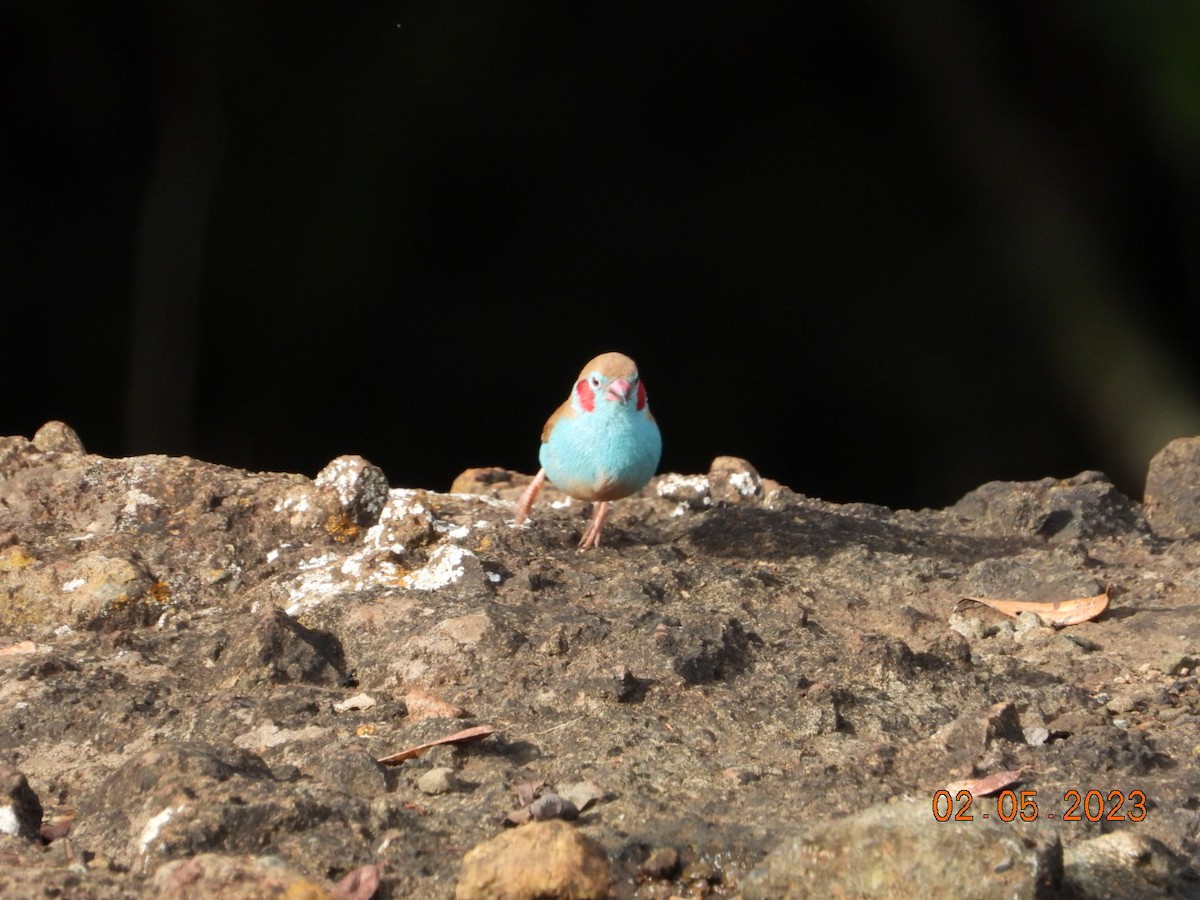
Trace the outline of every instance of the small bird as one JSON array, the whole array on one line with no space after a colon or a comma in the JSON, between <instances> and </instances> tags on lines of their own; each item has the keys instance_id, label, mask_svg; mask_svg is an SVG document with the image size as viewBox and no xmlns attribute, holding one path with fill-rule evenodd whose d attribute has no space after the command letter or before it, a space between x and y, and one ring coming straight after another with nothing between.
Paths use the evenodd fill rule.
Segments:
<instances>
[{"instance_id":1,"label":"small bird","mask_svg":"<svg viewBox=\"0 0 1200 900\"><path fill-rule=\"evenodd\" d=\"M583 368L567 400L550 417L542 431L539 458L542 467L516 504L516 525L524 522L547 476L557 488L575 499L598 502L593 515L586 528L578 548L582 551L598 546L609 502L629 496L641 488L655 474L661 454L661 434L648 406L646 389L633 360L618 352L607 352L596 357Z\"/></svg>"}]
</instances>

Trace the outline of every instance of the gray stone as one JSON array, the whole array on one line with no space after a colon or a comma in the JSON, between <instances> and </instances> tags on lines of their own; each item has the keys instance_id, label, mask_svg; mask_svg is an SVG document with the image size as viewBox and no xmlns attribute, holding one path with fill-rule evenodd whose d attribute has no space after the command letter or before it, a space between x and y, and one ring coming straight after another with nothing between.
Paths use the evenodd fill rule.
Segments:
<instances>
[{"instance_id":1,"label":"gray stone","mask_svg":"<svg viewBox=\"0 0 1200 900\"><path fill-rule=\"evenodd\" d=\"M447 793L457 789L457 780L453 768L440 766L428 770L419 776L416 781L417 788L423 793L430 795L437 795Z\"/></svg>"},{"instance_id":2,"label":"gray stone","mask_svg":"<svg viewBox=\"0 0 1200 900\"><path fill-rule=\"evenodd\" d=\"M1066 883L1080 896L1095 900L1124 900L1128 898L1162 898L1200 895L1200 879L1195 870L1156 839L1136 833L1132 828L1122 830L1080 842L1064 850L1064 874Z\"/></svg>"},{"instance_id":3,"label":"gray stone","mask_svg":"<svg viewBox=\"0 0 1200 900\"><path fill-rule=\"evenodd\" d=\"M1152 458L1147 475L1144 497L1145 516L1155 534L1165 538L1180 539L1200 536L1200 437L1184 437L1172 441Z\"/></svg>"},{"instance_id":4,"label":"gray stone","mask_svg":"<svg viewBox=\"0 0 1200 900\"><path fill-rule=\"evenodd\" d=\"M1056 835L1034 823L1004 823L997 819L936 822L929 802L901 802L876 806L844 818L817 823L779 844L742 883L743 895L750 900L837 896L854 896L990 898L994 897L1037 898L1057 896L1061 880L1062 852Z\"/></svg>"},{"instance_id":5,"label":"gray stone","mask_svg":"<svg viewBox=\"0 0 1200 900\"><path fill-rule=\"evenodd\" d=\"M953 512L975 524L1011 534L1037 535L1055 543L1148 530L1139 506L1120 493L1102 472L1087 471L1068 479L1045 478L1038 481L1016 483L990 482L968 493L952 507Z\"/></svg>"}]
</instances>

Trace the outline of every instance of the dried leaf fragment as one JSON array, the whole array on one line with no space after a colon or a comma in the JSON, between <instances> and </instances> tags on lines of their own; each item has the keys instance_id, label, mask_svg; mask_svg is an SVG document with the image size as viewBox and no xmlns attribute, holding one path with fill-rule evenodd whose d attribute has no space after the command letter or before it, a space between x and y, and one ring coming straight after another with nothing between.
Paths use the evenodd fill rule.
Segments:
<instances>
[{"instance_id":1,"label":"dried leaf fragment","mask_svg":"<svg viewBox=\"0 0 1200 900\"><path fill-rule=\"evenodd\" d=\"M562 797L570 801L582 812L590 806L604 798L605 792L600 786L593 782L580 782L568 786L558 792Z\"/></svg>"},{"instance_id":2,"label":"dried leaf fragment","mask_svg":"<svg viewBox=\"0 0 1200 900\"><path fill-rule=\"evenodd\" d=\"M397 753L378 759L377 762L382 765L394 765L419 756L436 746L447 744L454 744L465 743L480 740L494 733L494 727L489 725L481 725L461 731L445 737L406 749Z\"/></svg>"},{"instance_id":3,"label":"dried leaf fragment","mask_svg":"<svg viewBox=\"0 0 1200 900\"><path fill-rule=\"evenodd\" d=\"M355 869L348 873L334 885L330 894L337 900L370 900L375 894L379 886L383 868L383 864L368 864Z\"/></svg>"},{"instance_id":4,"label":"dried leaf fragment","mask_svg":"<svg viewBox=\"0 0 1200 900\"><path fill-rule=\"evenodd\" d=\"M36 652L42 649L46 649L29 640L25 640L14 644L8 645L0 649L0 656L19 655Z\"/></svg>"},{"instance_id":5,"label":"dried leaf fragment","mask_svg":"<svg viewBox=\"0 0 1200 900\"><path fill-rule=\"evenodd\" d=\"M338 712L344 712L352 710L363 710L368 709L376 705L376 700L364 692L354 696L338 702L333 705L334 710Z\"/></svg>"},{"instance_id":6,"label":"dried leaf fragment","mask_svg":"<svg viewBox=\"0 0 1200 900\"><path fill-rule=\"evenodd\" d=\"M997 772L983 778L977 779L953 782L946 785L946 790L953 794L964 790L969 792L974 796L987 796L998 792L1022 780L1022 770L1006 770Z\"/></svg>"},{"instance_id":7,"label":"dried leaf fragment","mask_svg":"<svg viewBox=\"0 0 1200 900\"><path fill-rule=\"evenodd\" d=\"M432 694L418 690L413 690L406 694L404 698L409 718L413 721L418 721L422 719L438 717L443 718L460 718L467 714L464 710L447 702Z\"/></svg>"},{"instance_id":8,"label":"dried leaf fragment","mask_svg":"<svg viewBox=\"0 0 1200 900\"><path fill-rule=\"evenodd\" d=\"M1045 602L969 597L959 601L955 608L961 609L963 603L971 602L985 605L1011 617L1015 617L1022 612L1034 612L1045 626L1065 626L1077 624L1096 618L1107 608L1110 598L1110 588L1106 588L1101 594L1091 597L1051 602Z\"/></svg>"},{"instance_id":9,"label":"dried leaf fragment","mask_svg":"<svg viewBox=\"0 0 1200 900\"><path fill-rule=\"evenodd\" d=\"M513 789L517 796L521 807L529 806L534 800L539 790L545 785L545 781L532 781L515 785Z\"/></svg>"}]
</instances>

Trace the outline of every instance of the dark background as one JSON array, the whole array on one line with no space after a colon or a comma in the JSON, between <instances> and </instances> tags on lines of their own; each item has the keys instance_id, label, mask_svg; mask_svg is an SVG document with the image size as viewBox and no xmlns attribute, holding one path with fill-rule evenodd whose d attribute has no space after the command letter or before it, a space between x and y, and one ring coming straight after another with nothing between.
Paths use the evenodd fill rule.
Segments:
<instances>
[{"instance_id":1,"label":"dark background","mask_svg":"<svg viewBox=\"0 0 1200 900\"><path fill-rule=\"evenodd\" d=\"M533 471L540 427L592 354L618 348L637 358L665 437L664 470L702 472L715 454L745 455L763 472L809 495L916 507L944 505L983 481L1105 470L1137 498L1150 456L1172 437L1199 432L1200 5L1188 2L652 4L406 2L70 3L10 0L0 7L0 434L30 434L47 418L66 419L95 453L178 452L241 467L314 473L338 453L359 453L384 467L393 484L445 489L463 467L492 464Z\"/></svg>"}]
</instances>

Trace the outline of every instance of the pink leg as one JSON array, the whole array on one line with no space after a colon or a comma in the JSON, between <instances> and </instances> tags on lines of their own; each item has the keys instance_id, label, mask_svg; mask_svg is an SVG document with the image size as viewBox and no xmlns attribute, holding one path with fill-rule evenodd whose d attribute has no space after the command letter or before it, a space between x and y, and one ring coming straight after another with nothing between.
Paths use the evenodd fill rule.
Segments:
<instances>
[{"instance_id":1,"label":"pink leg","mask_svg":"<svg viewBox=\"0 0 1200 900\"><path fill-rule=\"evenodd\" d=\"M546 472L542 467L527 487L517 502L515 509L515 524L520 525L526 520L540 490L546 479Z\"/></svg>"},{"instance_id":2,"label":"pink leg","mask_svg":"<svg viewBox=\"0 0 1200 900\"><path fill-rule=\"evenodd\" d=\"M578 549L584 551L599 546L601 531L606 517L608 505L608 501L601 501L597 505L594 513L585 530Z\"/></svg>"}]
</instances>

